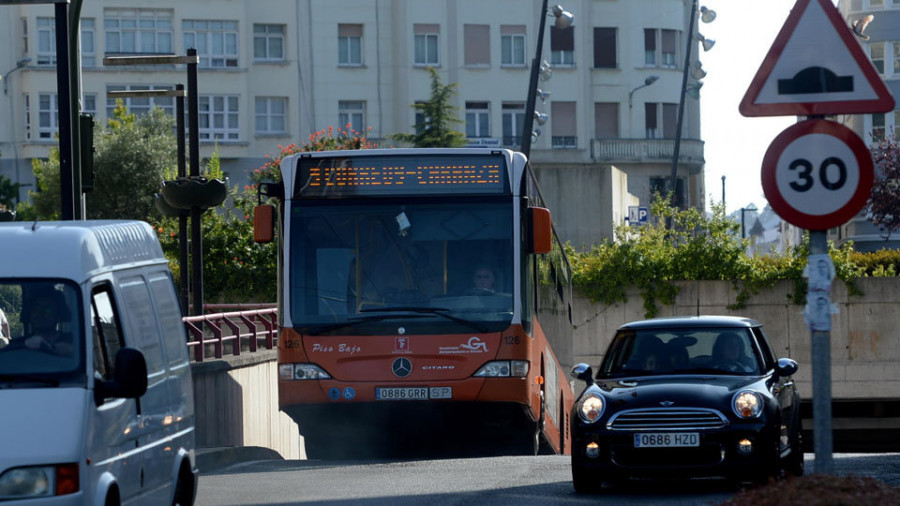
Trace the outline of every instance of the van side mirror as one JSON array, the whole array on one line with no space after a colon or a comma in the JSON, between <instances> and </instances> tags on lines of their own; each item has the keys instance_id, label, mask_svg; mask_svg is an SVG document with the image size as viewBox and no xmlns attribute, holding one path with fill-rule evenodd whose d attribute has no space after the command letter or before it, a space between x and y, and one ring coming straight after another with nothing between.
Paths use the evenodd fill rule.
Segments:
<instances>
[{"instance_id":1,"label":"van side mirror","mask_svg":"<svg viewBox=\"0 0 900 506\"><path fill-rule=\"evenodd\" d=\"M112 381L99 381L95 386L95 400L98 406L107 398L139 398L146 392L148 384L146 359L139 350L132 348L122 348L117 353L115 358L114 377Z\"/></svg>"},{"instance_id":2,"label":"van side mirror","mask_svg":"<svg viewBox=\"0 0 900 506\"><path fill-rule=\"evenodd\" d=\"M266 243L271 242L274 238L274 205L259 205L254 208L254 241L257 243Z\"/></svg>"},{"instance_id":3,"label":"van side mirror","mask_svg":"<svg viewBox=\"0 0 900 506\"><path fill-rule=\"evenodd\" d=\"M529 253L543 254L548 253L552 250L552 228L550 211L546 208L534 207L529 207L527 215L529 221L531 235Z\"/></svg>"},{"instance_id":4,"label":"van side mirror","mask_svg":"<svg viewBox=\"0 0 900 506\"><path fill-rule=\"evenodd\" d=\"M574 366L572 370L571 375L573 378L582 380L589 386L594 384L592 369L588 364L584 363L579 363Z\"/></svg>"}]
</instances>

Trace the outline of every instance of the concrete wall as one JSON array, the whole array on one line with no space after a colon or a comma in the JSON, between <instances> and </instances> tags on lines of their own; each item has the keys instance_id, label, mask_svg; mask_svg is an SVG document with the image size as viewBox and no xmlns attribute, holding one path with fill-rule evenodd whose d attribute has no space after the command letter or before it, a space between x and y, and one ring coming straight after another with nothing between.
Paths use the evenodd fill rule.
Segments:
<instances>
[{"instance_id":1,"label":"concrete wall","mask_svg":"<svg viewBox=\"0 0 900 506\"><path fill-rule=\"evenodd\" d=\"M833 399L900 399L900 331L897 324L897 316L900 312L900 281L896 278L862 278L856 284L863 291L863 296L850 296L845 285L838 281L832 287L832 302L838 306L839 314L833 314L830 341L832 365L832 395ZM737 293L728 281L680 282L681 290L673 306L660 306L659 316L690 315L702 314L746 316L761 321L777 356L794 358L801 366L795 378L802 396L808 399L812 396L812 384L810 332L802 316L802 307L791 303L787 297L793 286L791 282L783 282L752 297L743 309L732 311L726 307L734 303ZM617 327L625 323L644 318L643 300L635 288L629 291L628 302L609 306L592 303L576 293L573 310L575 329L575 361L597 366Z\"/></svg>"},{"instance_id":2,"label":"concrete wall","mask_svg":"<svg viewBox=\"0 0 900 506\"><path fill-rule=\"evenodd\" d=\"M279 411L278 404L276 351L272 350L192 364L196 421L196 448L253 446L274 449L285 459L305 458L297 425L285 414Z\"/></svg>"}]
</instances>

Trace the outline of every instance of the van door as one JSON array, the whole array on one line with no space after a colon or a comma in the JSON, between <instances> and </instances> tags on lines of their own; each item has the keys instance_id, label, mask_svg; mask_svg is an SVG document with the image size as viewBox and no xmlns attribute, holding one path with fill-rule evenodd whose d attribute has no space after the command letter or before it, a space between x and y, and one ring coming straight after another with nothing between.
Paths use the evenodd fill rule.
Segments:
<instances>
[{"instance_id":1,"label":"van door","mask_svg":"<svg viewBox=\"0 0 900 506\"><path fill-rule=\"evenodd\" d=\"M165 362L161 338L153 304L146 279L141 274L118 277L118 285L122 300L125 325L125 344L138 349L144 354L148 372L148 388L140 403L141 415L139 446L141 455L143 484L142 493L148 495L140 502L148 504L160 504L168 501L168 487L173 465L173 450L166 439L170 430L172 412L167 387Z\"/></svg>"},{"instance_id":2,"label":"van door","mask_svg":"<svg viewBox=\"0 0 900 506\"><path fill-rule=\"evenodd\" d=\"M99 405L90 413L86 438L86 454L91 465L87 467L90 474L84 483L96 484L102 474L107 472L116 477L122 502L127 503L140 494L141 466L140 455L135 451L138 445L140 399L109 398L99 400ZM112 381L116 354L123 345L121 319L111 287L107 282L93 286L91 291L90 312L91 320L94 380Z\"/></svg>"}]
</instances>

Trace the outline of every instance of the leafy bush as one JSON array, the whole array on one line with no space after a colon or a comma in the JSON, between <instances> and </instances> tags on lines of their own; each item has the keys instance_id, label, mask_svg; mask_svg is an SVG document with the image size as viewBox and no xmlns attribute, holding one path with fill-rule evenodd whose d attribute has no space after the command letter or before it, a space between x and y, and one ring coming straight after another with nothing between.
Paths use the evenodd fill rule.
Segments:
<instances>
[{"instance_id":1,"label":"leafy bush","mask_svg":"<svg viewBox=\"0 0 900 506\"><path fill-rule=\"evenodd\" d=\"M576 252L569 246L574 286L592 301L608 304L627 301L626 290L632 286L637 287L644 301L645 316L649 318L658 315L657 303L672 304L678 292L677 280L730 280L738 293L733 309L741 308L750 297L761 289L786 279L794 281L794 289L788 298L795 304L805 304L807 287L803 272L809 253L808 235L803 242L786 253L749 257L744 253L751 239L739 239L739 224L727 219L721 206L715 208L712 217L706 217L696 209L678 209L670 206L665 199L657 198L651 207L652 223L638 228L620 226L615 229L616 241L607 240L587 252ZM838 248L829 243L829 252L835 265L837 277L846 282L851 294L860 294L853 281L866 274L866 270L856 262L863 257L853 251L851 242ZM872 259L871 272L889 272L890 268L877 270Z\"/></svg>"},{"instance_id":2,"label":"leafy bush","mask_svg":"<svg viewBox=\"0 0 900 506\"><path fill-rule=\"evenodd\" d=\"M771 482L764 486L745 490L720 504L720 506L757 506L761 505L780 506L802 505L807 506L879 506L898 504L898 489L874 478L854 476L838 476L817 474Z\"/></svg>"}]
</instances>

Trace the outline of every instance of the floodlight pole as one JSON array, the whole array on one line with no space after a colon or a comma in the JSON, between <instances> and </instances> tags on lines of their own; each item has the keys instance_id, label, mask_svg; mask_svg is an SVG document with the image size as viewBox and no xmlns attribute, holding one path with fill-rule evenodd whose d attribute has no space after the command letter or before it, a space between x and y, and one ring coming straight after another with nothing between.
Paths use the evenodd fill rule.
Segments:
<instances>
[{"instance_id":1,"label":"floodlight pole","mask_svg":"<svg viewBox=\"0 0 900 506\"><path fill-rule=\"evenodd\" d=\"M536 93L541 60L543 41L544 36L548 5L548 0L543 0L540 15L539 30L537 36L537 43L534 57L531 64L531 69L527 99L525 110L524 123L522 131L521 146L521 151L528 159L530 152L532 141L532 132L536 103Z\"/></svg>"},{"instance_id":2,"label":"floodlight pole","mask_svg":"<svg viewBox=\"0 0 900 506\"><path fill-rule=\"evenodd\" d=\"M694 21L698 7L698 0L693 0L690 15L689 26L687 34L687 40L679 104L673 153L670 187L672 193L671 202L672 207L676 207L677 193L677 174L683 125L686 89L692 49L694 43Z\"/></svg>"},{"instance_id":3,"label":"floodlight pole","mask_svg":"<svg viewBox=\"0 0 900 506\"><path fill-rule=\"evenodd\" d=\"M68 15L68 3L54 3L55 17L58 122L59 138L60 190L60 220L75 220L75 194L73 160L74 155L72 101L72 92L70 86L69 32Z\"/></svg>"}]
</instances>

